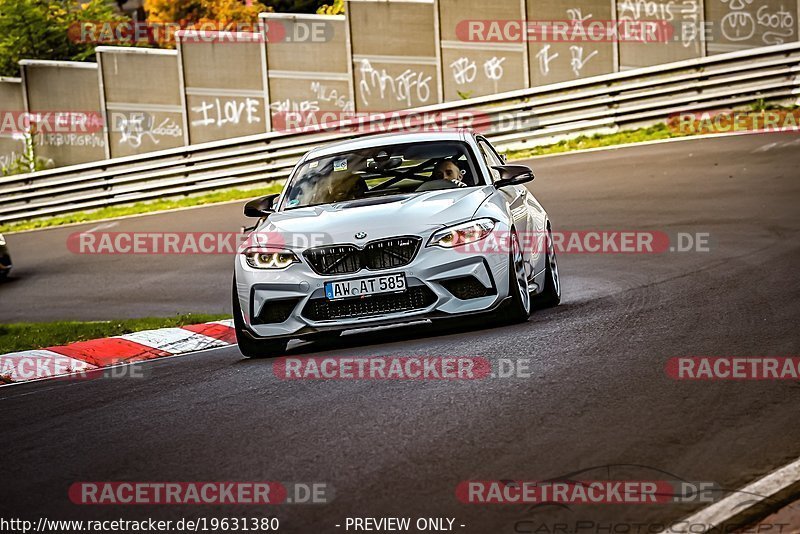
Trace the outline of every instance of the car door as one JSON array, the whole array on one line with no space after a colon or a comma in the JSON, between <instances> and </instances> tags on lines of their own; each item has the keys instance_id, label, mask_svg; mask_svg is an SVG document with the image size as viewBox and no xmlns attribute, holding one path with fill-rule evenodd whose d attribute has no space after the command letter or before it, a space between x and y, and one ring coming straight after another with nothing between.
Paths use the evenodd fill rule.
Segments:
<instances>
[{"instance_id":1,"label":"car door","mask_svg":"<svg viewBox=\"0 0 800 534\"><path fill-rule=\"evenodd\" d=\"M528 276L533 277L533 265L536 265L536 257L533 253L535 249L532 240L535 236L535 223L532 218L528 201L530 194L524 185L511 185L498 189L506 200L516 230L518 235L525 259L528 264ZM491 167L505 164L503 160L487 140L480 136L475 137L481 153L492 174L493 181L499 180L499 173Z\"/></svg>"}]
</instances>

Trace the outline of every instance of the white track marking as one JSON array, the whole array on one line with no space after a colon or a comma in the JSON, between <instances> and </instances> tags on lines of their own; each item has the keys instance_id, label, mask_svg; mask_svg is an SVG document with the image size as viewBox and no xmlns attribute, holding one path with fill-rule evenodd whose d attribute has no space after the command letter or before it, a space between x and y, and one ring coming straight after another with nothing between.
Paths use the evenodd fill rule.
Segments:
<instances>
[{"instance_id":1,"label":"white track marking","mask_svg":"<svg viewBox=\"0 0 800 534\"><path fill-rule=\"evenodd\" d=\"M96 366L83 361L74 359L45 349L23 351L0 355L0 374L8 376L15 381L25 381L68 374L72 372L96 369Z\"/></svg>"},{"instance_id":2,"label":"white track marking","mask_svg":"<svg viewBox=\"0 0 800 534\"><path fill-rule=\"evenodd\" d=\"M687 532L686 528L696 524L704 527L703 532L707 532L732 520L738 521L750 513L754 513L761 504L771 499L780 499L792 496L780 494L791 487L800 483L800 458L791 463L761 478L680 522L675 522L672 526L681 525L681 532ZM662 532L666 534L673 534L679 532L671 528ZM749 519L757 520L761 518L755 516ZM691 530L691 532L702 532L699 530Z\"/></svg>"},{"instance_id":3,"label":"white track marking","mask_svg":"<svg viewBox=\"0 0 800 534\"><path fill-rule=\"evenodd\" d=\"M118 337L124 339L150 347L174 354L178 353L191 352L207 348L225 346L230 345L224 341L180 328L165 328L161 329L141 331L123 335Z\"/></svg>"},{"instance_id":4,"label":"white track marking","mask_svg":"<svg viewBox=\"0 0 800 534\"><path fill-rule=\"evenodd\" d=\"M111 228L116 226L120 223L116 221L106 222L97 225L89 229L84 231L84 233L92 233L96 231Z\"/></svg>"}]
</instances>

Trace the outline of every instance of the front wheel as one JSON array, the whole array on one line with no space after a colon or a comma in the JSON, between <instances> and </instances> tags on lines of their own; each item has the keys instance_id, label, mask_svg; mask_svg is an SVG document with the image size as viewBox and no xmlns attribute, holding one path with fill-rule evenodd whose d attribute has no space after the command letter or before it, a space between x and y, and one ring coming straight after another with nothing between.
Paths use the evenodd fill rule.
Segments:
<instances>
[{"instance_id":1,"label":"front wheel","mask_svg":"<svg viewBox=\"0 0 800 534\"><path fill-rule=\"evenodd\" d=\"M516 232L512 231L510 238L509 273L509 292L511 299L509 306L509 322L514 323L527 321L531 313L531 306L530 289L523 255Z\"/></svg>"},{"instance_id":2,"label":"front wheel","mask_svg":"<svg viewBox=\"0 0 800 534\"><path fill-rule=\"evenodd\" d=\"M547 308L556 306L560 303L561 297L561 290L560 279L556 254L553 242L551 228L547 229L547 252L545 260L545 283L543 291L535 297L535 305L539 308Z\"/></svg>"},{"instance_id":3,"label":"front wheel","mask_svg":"<svg viewBox=\"0 0 800 534\"><path fill-rule=\"evenodd\" d=\"M285 340L257 340L253 339L248 335L242 314L237 291L235 278L234 278L232 293L232 303L234 326L238 347L242 355L248 358L262 358L282 355L286 351L287 343Z\"/></svg>"}]
</instances>

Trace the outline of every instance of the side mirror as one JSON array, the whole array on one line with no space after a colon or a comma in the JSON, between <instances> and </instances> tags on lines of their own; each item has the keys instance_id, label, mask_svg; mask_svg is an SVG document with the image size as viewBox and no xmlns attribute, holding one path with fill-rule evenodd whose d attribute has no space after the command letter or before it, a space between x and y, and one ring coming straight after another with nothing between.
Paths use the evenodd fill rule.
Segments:
<instances>
[{"instance_id":1,"label":"side mirror","mask_svg":"<svg viewBox=\"0 0 800 534\"><path fill-rule=\"evenodd\" d=\"M274 213L273 204L275 200L279 197L279 194L272 194L252 200L246 203L244 207L244 215L248 217L255 217L260 218L268 216L270 213Z\"/></svg>"},{"instance_id":2,"label":"side mirror","mask_svg":"<svg viewBox=\"0 0 800 534\"><path fill-rule=\"evenodd\" d=\"M503 165L501 166L493 166L492 168L499 172L500 178L494 182L494 187L499 188L511 185L517 185L529 182L534 179L534 175L532 171L529 167L522 165Z\"/></svg>"}]
</instances>

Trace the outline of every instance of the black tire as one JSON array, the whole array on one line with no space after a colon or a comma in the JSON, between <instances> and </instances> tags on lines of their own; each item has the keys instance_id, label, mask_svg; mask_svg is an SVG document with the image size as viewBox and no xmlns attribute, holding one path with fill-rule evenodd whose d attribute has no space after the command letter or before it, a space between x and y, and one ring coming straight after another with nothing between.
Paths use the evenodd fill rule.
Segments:
<instances>
[{"instance_id":1,"label":"black tire","mask_svg":"<svg viewBox=\"0 0 800 534\"><path fill-rule=\"evenodd\" d=\"M279 356L285 353L287 345L287 340L256 340L249 336L246 329L236 289L236 282L234 278L232 292L232 303L234 326L238 347L243 356L249 358L262 358Z\"/></svg>"},{"instance_id":2,"label":"black tire","mask_svg":"<svg viewBox=\"0 0 800 534\"><path fill-rule=\"evenodd\" d=\"M553 243L551 230L548 225L547 234L547 251L545 261L545 283L543 291L535 297L534 303L537 308L544 308L555 307L560 303L561 297L561 287L556 254Z\"/></svg>"},{"instance_id":3,"label":"black tire","mask_svg":"<svg viewBox=\"0 0 800 534\"><path fill-rule=\"evenodd\" d=\"M524 261L516 232L513 229L510 236L509 267L509 293L511 297L507 307L507 321L512 324L524 322L529 319L532 309L527 276L524 269Z\"/></svg>"}]
</instances>

